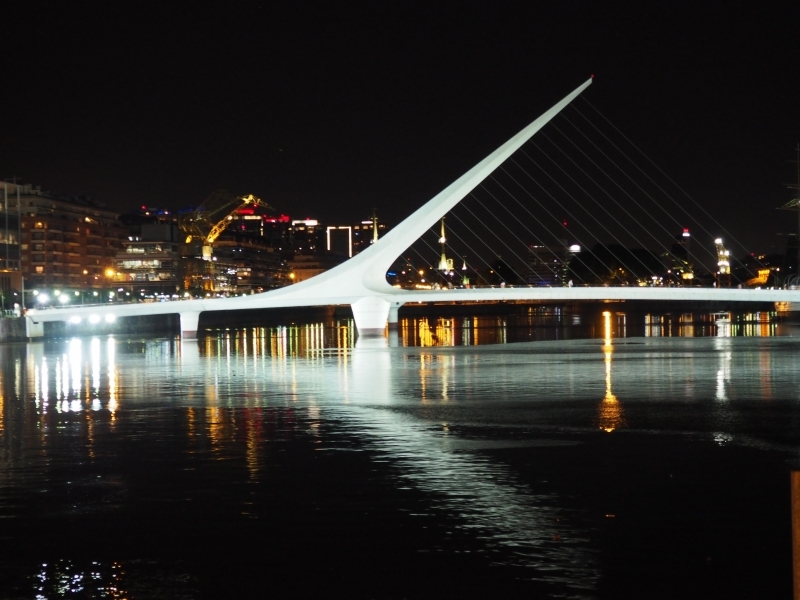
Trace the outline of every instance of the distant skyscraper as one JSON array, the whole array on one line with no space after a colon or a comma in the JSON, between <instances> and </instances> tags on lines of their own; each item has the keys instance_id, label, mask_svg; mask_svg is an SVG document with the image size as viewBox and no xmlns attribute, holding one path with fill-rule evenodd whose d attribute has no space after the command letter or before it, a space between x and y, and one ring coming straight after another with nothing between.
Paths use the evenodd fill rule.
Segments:
<instances>
[{"instance_id":1,"label":"distant skyscraper","mask_svg":"<svg viewBox=\"0 0 800 600\"><path fill-rule=\"evenodd\" d=\"M673 244L671 251L669 270L672 277L673 282L681 284L694 279L694 261L691 248L691 235L688 228L684 228L681 233L677 235Z\"/></svg>"},{"instance_id":2,"label":"distant skyscraper","mask_svg":"<svg viewBox=\"0 0 800 600\"><path fill-rule=\"evenodd\" d=\"M528 278L528 283L532 285L565 286L569 285L569 265L574 255L581 250L579 245L568 245L564 242L560 245L549 246L535 245L529 245L528 265L529 269Z\"/></svg>"}]
</instances>

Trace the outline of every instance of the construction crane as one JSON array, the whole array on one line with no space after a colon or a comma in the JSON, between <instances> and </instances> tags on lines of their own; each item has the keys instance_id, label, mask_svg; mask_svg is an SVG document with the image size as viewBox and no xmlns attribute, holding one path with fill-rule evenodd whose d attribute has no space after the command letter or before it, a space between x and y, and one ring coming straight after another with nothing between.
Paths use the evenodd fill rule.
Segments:
<instances>
[{"instance_id":1,"label":"construction crane","mask_svg":"<svg viewBox=\"0 0 800 600\"><path fill-rule=\"evenodd\" d=\"M196 240L200 241L202 245L202 260L211 260L212 252L212 244L233 220L235 213L247 205L260 206L268 210L274 210L271 206L253 195L249 195L236 197L225 191L218 191L211 194L201 206L182 215L179 220L179 227L187 236L185 241L187 245Z\"/></svg>"}]
</instances>

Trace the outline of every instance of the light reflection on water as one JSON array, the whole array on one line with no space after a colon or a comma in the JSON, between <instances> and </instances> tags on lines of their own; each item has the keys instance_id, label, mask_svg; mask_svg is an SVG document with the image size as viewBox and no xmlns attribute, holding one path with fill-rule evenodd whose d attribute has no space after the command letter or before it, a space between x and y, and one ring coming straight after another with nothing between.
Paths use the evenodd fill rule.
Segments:
<instances>
[{"instance_id":1,"label":"light reflection on water","mask_svg":"<svg viewBox=\"0 0 800 600\"><path fill-rule=\"evenodd\" d=\"M398 326L398 345L410 347L465 346L531 341L600 338L604 335L605 317L569 312L554 307L531 307L526 314L511 314L503 316L441 317L417 317L400 319ZM728 312L665 313L667 314L629 313L616 310L609 313L614 337L714 337L721 336L768 337L785 334L782 331L793 326L780 323L777 312L732 313Z\"/></svg>"},{"instance_id":2,"label":"light reflection on water","mask_svg":"<svg viewBox=\"0 0 800 600\"><path fill-rule=\"evenodd\" d=\"M784 448L797 432L759 429L750 421L754 407L799 400L800 379L795 364L797 344L789 339L747 339L731 337L700 339L624 338L630 324L616 314L603 315L602 339L460 348L455 340L485 340L484 331L444 320L418 348L408 348L402 328L394 344L390 338L355 340L350 323L330 329L320 325L225 331L197 342L96 337L0 348L0 517L16 517L32 492L64 483L51 480L54 467L72 461L93 463L117 452L121 444L144 440L160 445L165 437L200 470L213 461L242 466L249 485L271 485L277 459L270 448L290 438L313 446L315 452L336 452L355 439L398 489L413 488L428 496L427 510L418 519L449 520L496 564L530 569L524 577L567 588L574 596L591 595L601 574L594 535L577 513L564 507L558 491L538 492L495 453L513 447L534 457L538 449L580 443L559 439L553 430L585 432L600 429L612 436L625 431L682 431L723 444L757 442ZM113 482L99 484L114 501L101 510L117 510L125 503L125 471ZM483 439L474 435L476 425L509 431ZM676 399L686 407L686 415L660 412L660 405L673 407ZM245 513L256 518L259 506L247 505ZM100 504L88 503L79 510L100 511ZM426 552L441 551L435 542Z\"/></svg>"},{"instance_id":3,"label":"light reflection on water","mask_svg":"<svg viewBox=\"0 0 800 600\"><path fill-rule=\"evenodd\" d=\"M516 342L581 339L604 339L609 324L614 338L643 337L766 337L791 335L795 324L779 322L776 312L650 314L607 311L595 316L578 313L573 314L549 307L533 307L525 314L497 316L439 317L412 317L399 319L397 330L389 330L386 336L389 347L447 347L501 344ZM202 344L204 354L246 355L250 353L274 357L297 356L346 350L354 347L357 337L353 320L335 320L325 323L311 323L288 326L256 327L209 331Z\"/></svg>"},{"instance_id":4,"label":"light reflection on water","mask_svg":"<svg viewBox=\"0 0 800 600\"><path fill-rule=\"evenodd\" d=\"M599 428L609 433L619 428L624 426L623 408L619 400L612 392L612 357L613 349L612 338L611 315L608 311L603 314L604 320L604 342L603 346L605 369L605 374L606 392L598 410L598 424Z\"/></svg>"}]
</instances>

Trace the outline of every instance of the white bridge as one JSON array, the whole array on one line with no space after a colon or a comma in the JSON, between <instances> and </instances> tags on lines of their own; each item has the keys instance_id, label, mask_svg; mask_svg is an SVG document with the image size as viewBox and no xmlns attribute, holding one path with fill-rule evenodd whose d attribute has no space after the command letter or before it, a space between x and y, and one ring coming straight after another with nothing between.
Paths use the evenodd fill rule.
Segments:
<instances>
[{"instance_id":1,"label":"white bridge","mask_svg":"<svg viewBox=\"0 0 800 600\"><path fill-rule=\"evenodd\" d=\"M26 314L27 335L32 338L44 336L44 322L95 322L124 317L179 313L182 337L194 337L197 333L199 317L202 312L310 306L351 305L359 336L383 335L388 324L397 324L398 310L405 303L479 301L527 301L636 300L666 301L767 302L800 302L800 290L771 289L682 288L656 287L516 287L428 290L414 291L395 288L386 281L386 273L398 257L574 99L592 83L590 79L577 88L399 224L367 249L339 266L303 282L261 294L230 298L191 300L160 303L108 305L38 310L29 310Z\"/></svg>"}]
</instances>

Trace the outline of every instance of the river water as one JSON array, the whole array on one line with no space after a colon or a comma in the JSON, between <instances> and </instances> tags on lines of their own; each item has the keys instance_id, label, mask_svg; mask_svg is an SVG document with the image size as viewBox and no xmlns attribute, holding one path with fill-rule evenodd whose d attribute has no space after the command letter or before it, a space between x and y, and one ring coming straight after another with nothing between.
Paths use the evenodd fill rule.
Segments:
<instances>
[{"instance_id":1,"label":"river water","mask_svg":"<svg viewBox=\"0 0 800 600\"><path fill-rule=\"evenodd\" d=\"M405 319L398 333L378 340L357 340L350 321L210 332L202 341L105 336L0 346L0 554L0 598L240 598L249 597L454 598L512 597L557 598L788 598L791 594L790 468L800 449L800 331L763 316L711 323L605 314L590 323L509 323L502 318Z\"/></svg>"}]
</instances>

